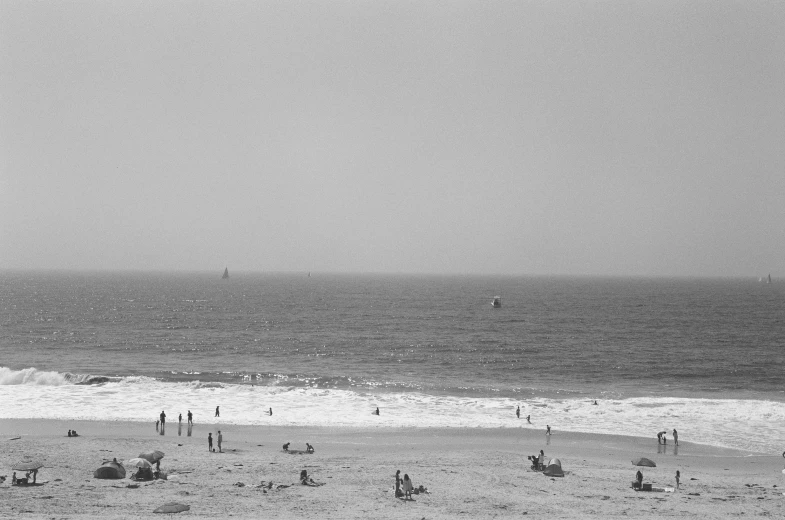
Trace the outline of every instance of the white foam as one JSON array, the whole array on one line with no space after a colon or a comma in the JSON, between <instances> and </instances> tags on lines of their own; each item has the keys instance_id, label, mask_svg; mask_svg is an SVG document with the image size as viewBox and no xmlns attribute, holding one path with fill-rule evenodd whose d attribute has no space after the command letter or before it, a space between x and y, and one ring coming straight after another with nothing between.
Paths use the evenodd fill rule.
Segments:
<instances>
[{"instance_id":1,"label":"white foam","mask_svg":"<svg viewBox=\"0 0 785 520\"><path fill-rule=\"evenodd\" d=\"M413 392L379 392L372 390L346 390L282 386L258 386L192 382L167 383L140 376L94 385L75 385L60 382L52 373L13 374L13 381L28 381L22 390L15 383L0 385L0 419L29 418L155 421L161 410L165 410L171 423L191 409L196 423L311 426L386 427L438 427L531 428L543 431L548 423L554 432L571 431L654 437L658 431L667 430L669 439L674 428L680 432L680 440L760 452L779 453L785 442L785 430L776 426L785 421L785 403L769 401L747 400L668 398L636 398L602 401L596 406L583 399L532 399L523 403L507 398L473 398L431 395ZM522 404L520 421L515 418L514 411L517 404ZM221 407L221 418L214 418L215 406ZM530 413L534 424L528 425L524 418ZM378 406L381 411L380 417L370 413ZM272 418L265 413L271 406L274 412Z\"/></svg>"}]
</instances>

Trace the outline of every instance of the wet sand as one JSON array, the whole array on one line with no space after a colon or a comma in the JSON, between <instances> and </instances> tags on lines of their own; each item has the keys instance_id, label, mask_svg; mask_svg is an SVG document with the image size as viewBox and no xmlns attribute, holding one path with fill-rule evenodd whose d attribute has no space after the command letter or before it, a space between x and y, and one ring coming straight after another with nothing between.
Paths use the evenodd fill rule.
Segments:
<instances>
[{"instance_id":1,"label":"wet sand","mask_svg":"<svg viewBox=\"0 0 785 520\"><path fill-rule=\"evenodd\" d=\"M179 515L218 518L402 518L519 518L522 514L563 518L629 518L673 516L711 518L738 516L785 516L783 458L778 454L754 454L683 442L677 451L672 443L659 447L653 434L651 439L554 431L551 436L524 428L487 429L263 427L195 424L189 438L185 422L178 436L178 423L168 423L165 436L156 433L154 423L2 419L0 423L0 474L9 477L0 487L0 516L27 518L125 518L138 514L147 514L168 501L191 505L191 510ZM127 460L153 448L166 452L161 466L171 477L129 488L130 480L94 480L93 472L105 459ZM29 455L46 464L37 476L44 486L10 487L12 463ZM657 468L641 468L645 481L657 487L675 487L675 470L681 470L681 489L673 492L635 492L629 487L637 469L630 460L643 456L656 461ZM527 457L542 449L548 457L559 457L567 476L553 479L531 470ZM412 502L394 498L394 474L397 469L409 474L415 486L427 486L429 494L414 495ZM224 454L207 452L207 433L222 429ZM304 450L306 441L316 447L313 455L283 453L283 443L291 441L291 449ZM302 468L324 487L305 487L297 482ZM79 438L67 438L67 429L77 429ZM261 481L275 483L271 491L260 487Z\"/></svg>"}]
</instances>

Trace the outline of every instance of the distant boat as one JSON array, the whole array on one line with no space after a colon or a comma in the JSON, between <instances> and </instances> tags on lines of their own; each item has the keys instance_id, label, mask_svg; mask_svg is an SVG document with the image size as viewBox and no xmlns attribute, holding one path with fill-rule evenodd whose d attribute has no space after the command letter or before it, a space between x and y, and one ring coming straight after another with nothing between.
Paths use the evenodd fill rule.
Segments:
<instances>
[{"instance_id":1,"label":"distant boat","mask_svg":"<svg viewBox=\"0 0 785 520\"><path fill-rule=\"evenodd\" d=\"M769 273L766 284L770 284L772 283L771 279L771 275Z\"/></svg>"},{"instance_id":2,"label":"distant boat","mask_svg":"<svg viewBox=\"0 0 785 520\"><path fill-rule=\"evenodd\" d=\"M501 298L500 296L496 296L492 299L491 305L495 308L500 308L501 306Z\"/></svg>"},{"instance_id":3,"label":"distant boat","mask_svg":"<svg viewBox=\"0 0 785 520\"><path fill-rule=\"evenodd\" d=\"M228 267L226 267L222 277L222 279L227 279L229 278Z\"/></svg>"}]
</instances>

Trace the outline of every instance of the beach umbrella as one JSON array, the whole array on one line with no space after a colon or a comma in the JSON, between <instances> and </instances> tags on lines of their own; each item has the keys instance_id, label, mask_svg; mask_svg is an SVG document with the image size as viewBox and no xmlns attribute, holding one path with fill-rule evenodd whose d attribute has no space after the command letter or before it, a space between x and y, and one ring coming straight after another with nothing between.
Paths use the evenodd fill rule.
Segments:
<instances>
[{"instance_id":1,"label":"beach umbrella","mask_svg":"<svg viewBox=\"0 0 785 520\"><path fill-rule=\"evenodd\" d=\"M121 464L111 461L110 462L106 462L94 472L94 478L105 479L121 479L126 477L126 470Z\"/></svg>"},{"instance_id":2,"label":"beach umbrella","mask_svg":"<svg viewBox=\"0 0 785 520\"><path fill-rule=\"evenodd\" d=\"M190 506L189 505L173 502L162 505L153 511L155 513L177 513L190 510Z\"/></svg>"},{"instance_id":3,"label":"beach umbrella","mask_svg":"<svg viewBox=\"0 0 785 520\"><path fill-rule=\"evenodd\" d=\"M656 463L651 460L650 459L641 457L641 458L636 459L632 460L632 464L636 466L656 467Z\"/></svg>"},{"instance_id":4,"label":"beach umbrella","mask_svg":"<svg viewBox=\"0 0 785 520\"><path fill-rule=\"evenodd\" d=\"M133 467L142 468L152 468L152 466L148 460L141 458L134 458L127 461L126 464Z\"/></svg>"},{"instance_id":5,"label":"beach umbrella","mask_svg":"<svg viewBox=\"0 0 785 520\"><path fill-rule=\"evenodd\" d=\"M139 454L138 457L146 460L153 464L165 457L164 456L164 452L157 450L153 451Z\"/></svg>"},{"instance_id":6,"label":"beach umbrella","mask_svg":"<svg viewBox=\"0 0 785 520\"><path fill-rule=\"evenodd\" d=\"M29 460L24 460L17 462L12 466L12 470L17 471L30 471L37 470L44 466L43 464L38 461L27 459Z\"/></svg>"}]
</instances>

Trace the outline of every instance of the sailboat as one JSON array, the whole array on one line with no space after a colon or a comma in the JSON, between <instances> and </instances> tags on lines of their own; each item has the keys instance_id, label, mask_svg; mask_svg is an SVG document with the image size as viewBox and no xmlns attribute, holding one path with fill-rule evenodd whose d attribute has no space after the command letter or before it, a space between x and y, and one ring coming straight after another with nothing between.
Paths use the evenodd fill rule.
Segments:
<instances>
[{"instance_id":1,"label":"sailboat","mask_svg":"<svg viewBox=\"0 0 785 520\"><path fill-rule=\"evenodd\" d=\"M222 279L227 279L229 278L228 267L226 267L222 277Z\"/></svg>"}]
</instances>

